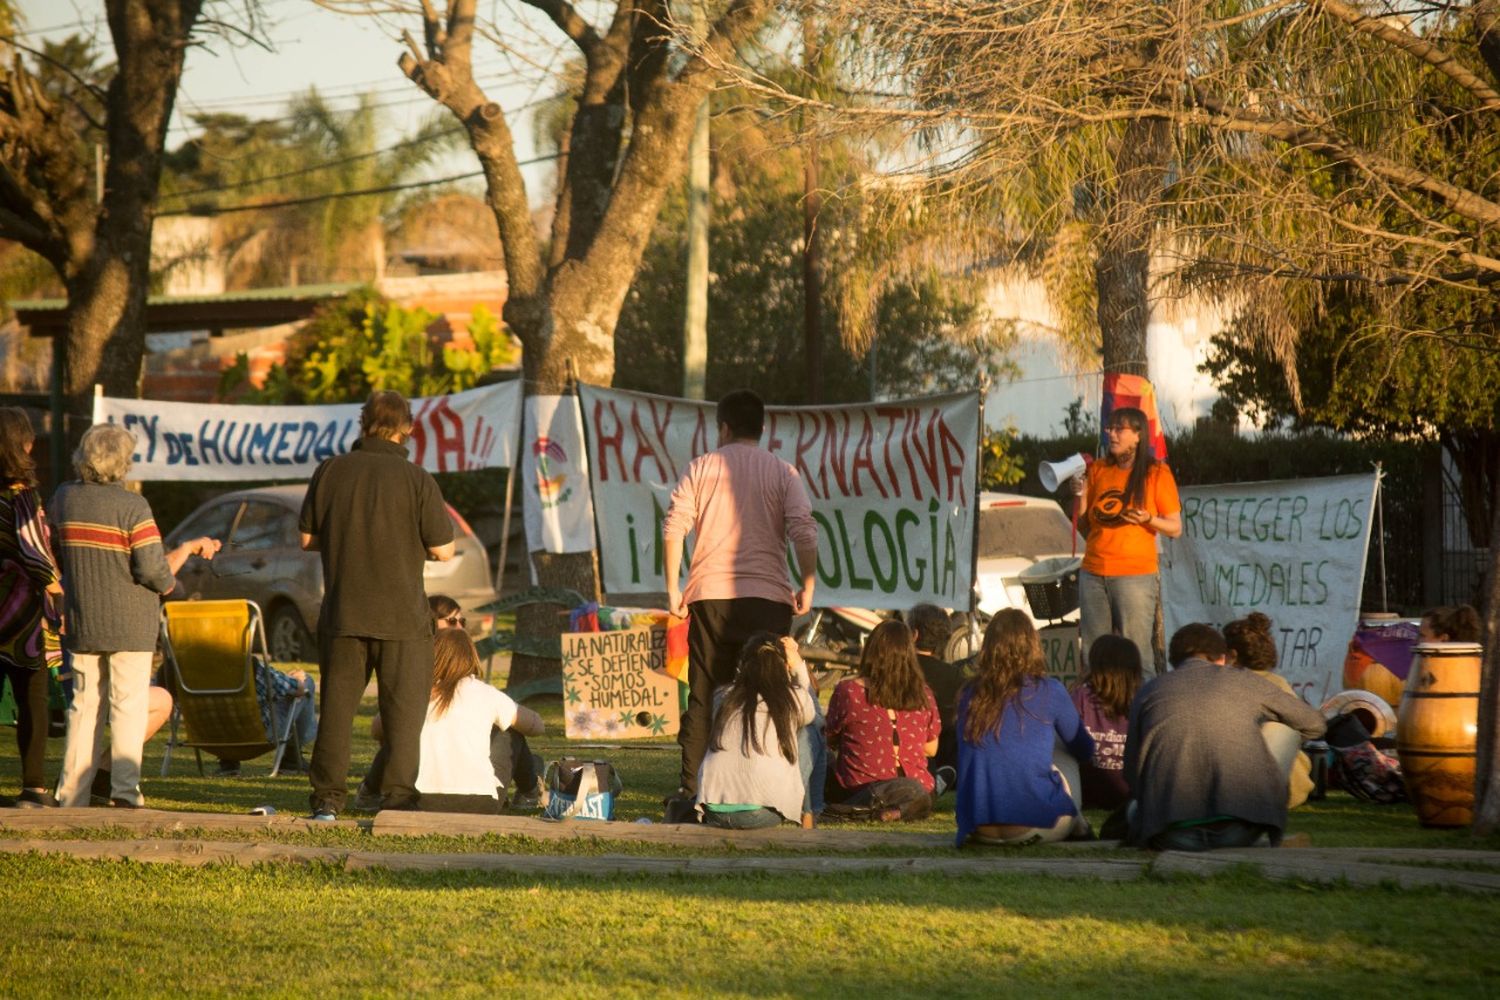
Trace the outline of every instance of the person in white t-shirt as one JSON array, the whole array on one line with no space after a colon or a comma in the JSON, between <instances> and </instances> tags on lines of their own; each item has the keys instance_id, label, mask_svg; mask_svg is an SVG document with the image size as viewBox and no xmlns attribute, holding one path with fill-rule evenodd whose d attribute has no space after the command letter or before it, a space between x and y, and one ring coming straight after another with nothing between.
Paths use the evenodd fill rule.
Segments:
<instances>
[{"instance_id":1,"label":"person in white t-shirt","mask_svg":"<svg viewBox=\"0 0 1500 1000\"><path fill-rule=\"evenodd\" d=\"M422 810L441 812L498 813L503 799L503 779L497 776L491 758L491 733L513 730L532 737L542 735L545 725L538 715L482 680L480 661L472 639L461 628L439 630L434 639L434 671L431 695L421 736L419 770L416 784Z\"/></svg>"}]
</instances>

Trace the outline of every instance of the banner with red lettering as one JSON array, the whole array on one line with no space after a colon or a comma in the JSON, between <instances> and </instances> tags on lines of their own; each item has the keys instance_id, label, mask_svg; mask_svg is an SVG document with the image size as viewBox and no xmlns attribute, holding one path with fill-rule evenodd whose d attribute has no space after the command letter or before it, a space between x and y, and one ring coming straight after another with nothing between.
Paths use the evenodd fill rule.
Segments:
<instances>
[{"instance_id":1,"label":"banner with red lettering","mask_svg":"<svg viewBox=\"0 0 1500 1000\"><path fill-rule=\"evenodd\" d=\"M360 403L307 406L268 406L180 403L98 396L95 400L94 423L115 422L133 432L138 442L129 479L228 481L308 478L323 459L346 452L359 437ZM412 399L414 426L408 449L413 461L433 473L511 466L516 457L522 387L518 379L446 396Z\"/></svg>"},{"instance_id":2,"label":"banner with red lettering","mask_svg":"<svg viewBox=\"0 0 1500 1000\"><path fill-rule=\"evenodd\" d=\"M768 407L761 444L796 469L809 494L818 531L817 604L822 605L904 609L921 602L966 609L970 604L980 428L977 392L876 404L814 407ZM713 403L580 385L604 588L611 595L665 591L661 527L674 485L694 458L718 446ZM788 545L788 578L791 582L796 558ZM684 559L689 561L695 538L688 536Z\"/></svg>"}]
</instances>

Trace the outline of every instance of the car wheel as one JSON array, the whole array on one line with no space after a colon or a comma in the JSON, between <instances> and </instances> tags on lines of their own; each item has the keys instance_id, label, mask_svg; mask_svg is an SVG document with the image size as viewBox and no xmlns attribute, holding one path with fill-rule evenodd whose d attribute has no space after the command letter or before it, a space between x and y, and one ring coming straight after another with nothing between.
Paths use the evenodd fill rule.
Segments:
<instances>
[{"instance_id":1,"label":"car wheel","mask_svg":"<svg viewBox=\"0 0 1500 1000\"><path fill-rule=\"evenodd\" d=\"M267 628L267 637L272 659L278 662L310 662L315 654L311 638L299 614L293 606L282 604L271 611Z\"/></svg>"}]
</instances>

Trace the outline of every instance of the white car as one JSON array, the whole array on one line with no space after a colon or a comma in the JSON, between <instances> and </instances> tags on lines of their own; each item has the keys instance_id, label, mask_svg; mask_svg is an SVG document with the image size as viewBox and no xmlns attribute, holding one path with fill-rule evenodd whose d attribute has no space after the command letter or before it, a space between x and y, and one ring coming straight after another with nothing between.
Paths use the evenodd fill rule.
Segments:
<instances>
[{"instance_id":1,"label":"white car","mask_svg":"<svg viewBox=\"0 0 1500 1000\"><path fill-rule=\"evenodd\" d=\"M1083 555L1084 542L1058 503L1051 499L996 492L982 492L980 498L977 574L978 609L988 617L1005 608L1017 608L1028 614L1039 628L1051 621L1034 615L1019 577L1022 572L1046 559L1070 559ZM1058 620L1077 621L1076 609Z\"/></svg>"}]
</instances>

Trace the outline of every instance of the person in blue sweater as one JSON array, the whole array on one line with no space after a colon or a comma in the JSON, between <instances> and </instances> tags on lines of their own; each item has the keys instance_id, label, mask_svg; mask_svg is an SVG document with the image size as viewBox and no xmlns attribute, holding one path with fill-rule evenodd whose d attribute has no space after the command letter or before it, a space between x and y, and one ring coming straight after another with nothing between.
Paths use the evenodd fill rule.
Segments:
<instances>
[{"instance_id":1,"label":"person in blue sweater","mask_svg":"<svg viewBox=\"0 0 1500 1000\"><path fill-rule=\"evenodd\" d=\"M1088 824L1081 815L1078 761L1090 759L1096 748L1063 684L1047 675L1038 634L1024 612L1007 608L990 620L976 664L976 677L961 691L958 708L957 846L969 842L1018 846L1089 836Z\"/></svg>"}]
</instances>

